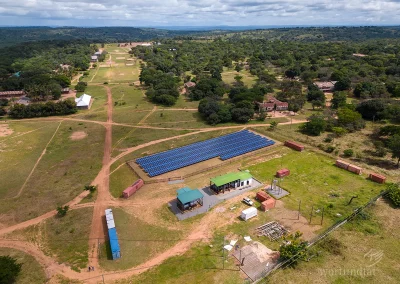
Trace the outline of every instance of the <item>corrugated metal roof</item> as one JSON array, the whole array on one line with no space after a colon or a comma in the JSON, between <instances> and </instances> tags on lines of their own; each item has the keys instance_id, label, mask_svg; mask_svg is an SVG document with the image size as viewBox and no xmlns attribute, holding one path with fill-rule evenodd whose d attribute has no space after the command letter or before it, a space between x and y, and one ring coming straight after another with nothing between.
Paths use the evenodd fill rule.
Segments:
<instances>
[{"instance_id":1,"label":"corrugated metal roof","mask_svg":"<svg viewBox=\"0 0 400 284\"><path fill-rule=\"evenodd\" d=\"M177 196L177 199L183 204L189 203L190 202L195 201L204 197L202 193L197 189L193 189L195 190L190 190L182 193Z\"/></svg>"},{"instance_id":2,"label":"corrugated metal roof","mask_svg":"<svg viewBox=\"0 0 400 284\"><path fill-rule=\"evenodd\" d=\"M89 106L91 98L91 96L86 94L84 94L80 97L75 99L76 104L78 107L83 106Z\"/></svg>"},{"instance_id":3,"label":"corrugated metal roof","mask_svg":"<svg viewBox=\"0 0 400 284\"><path fill-rule=\"evenodd\" d=\"M107 220L107 225L108 229L115 228L115 223L113 219L109 220Z\"/></svg>"},{"instance_id":4,"label":"corrugated metal roof","mask_svg":"<svg viewBox=\"0 0 400 284\"><path fill-rule=\"evenodd\" d=\"M211 179L211 182L215 184L217 186L221 186L237 180L246 180L252 178L252 176L250 173L246 172L239 172L237 173L228 173L228 174L217 177Z\"/></svg>"},{"instance_id":5,"label":"corrugated metal roof","mask_svg":"<svg viewBox=\"0 0 400 284\"><path fill-rule=\"evenodd\" d=\"M185 188L181 188L177 190L177 195L179 195L189 191L190 191L192 190L188 187L183 187Z\"/></svg>"},{"instance_id":6,"label":"corrugated metal roof","mask_svg":"<svg viewBox=\"0 0 400 284\"><path fill-rule=\"evenodd\" d=\"M120 252L120 248L118 240L118 235L117 237L116 229L114 228L112 228L108 230L110 244L111 250L112 253L119 252Z\"/></svg>"}]
</instances>

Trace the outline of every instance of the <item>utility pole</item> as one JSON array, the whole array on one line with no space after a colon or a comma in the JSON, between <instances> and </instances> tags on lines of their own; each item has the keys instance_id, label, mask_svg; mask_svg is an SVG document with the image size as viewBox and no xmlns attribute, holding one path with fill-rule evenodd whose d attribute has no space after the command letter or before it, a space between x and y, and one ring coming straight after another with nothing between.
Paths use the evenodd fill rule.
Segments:
<instances>
[{"instance_id":1,"label":"utility pole","mask_svg":"<svg viewBox=\"0 0 400 284\"><path fill-rule=\"evenodd\" d=\"M222 250L223 254L223 268L224 270L225 256L225 247L224 249L225 245L225 237L223 237L223 246Z\"/></svg>"},{"instance_id":2,"label":"utility pole","mask_svg":"<svg viewBox=\"0 0 400 284\"><path fill-rule=\"evenodd\" d=\"M298 215L297 220L299 220L300 214L300 213L301 199L300 201L299 199Z\"/></svg>"},{"instance_id":3,"label":"utility pole","mask_svg":"<svg viewBox=\"0 0 400 284\"><path fill-rule=\"evenodd\" d=\"M102 275L103 284L105 283L104 279L104 275Z\"/></svg>"},{"instance_id":4,"label":"utility pole","mask_svg":"<svg viewBox=\"0 0 400 284\"><path fill-rule=\"evenodd\" d=\"M310 219L309 223L311 224L312 217L313 213L313 204L312 207L310 215Z\"/></svg>"},{"instance_id":5,"label":"utility pole","mask_svg":"<svg viewBox=\"0 0 400 284\"><path fill-rule=\"evenodd\" d=\"M323 225L324 213L324 206L322 209L322 214L321 225Z\"/></svg>"}]
</instances>

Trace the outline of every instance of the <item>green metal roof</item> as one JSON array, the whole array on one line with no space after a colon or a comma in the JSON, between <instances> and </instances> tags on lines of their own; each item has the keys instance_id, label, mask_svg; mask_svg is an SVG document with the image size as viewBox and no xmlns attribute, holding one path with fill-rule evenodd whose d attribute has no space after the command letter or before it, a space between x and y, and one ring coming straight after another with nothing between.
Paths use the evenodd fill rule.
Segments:
<instances>
[{"instance_id":1,"label":"green metal roof","mask_svg":"<svg viewBox=\"0 0 400 284\"><path fill-rule=\"evenodd\" d=\"M211 179L211 182L215 184L217 186L221 186L228 183L238 180L246 180L252 178L252 175L248 172L238 172L236 173L229 173L225 175L219 176Z\"/></svg>"},{"instance_id":2,"label":"green metal roof","mask_svg":"<svg viewBox=\"0 0 400 284\"><path fill-rule=\"evenodd\" d=\"M185 188L181 188L176 191L177 193L177 195L179 195L189 191L190 191L192 190L188 187L183 187Z\"/></svg>"},{"instance_id":3,"label":"green metal roof","mask_svg":"<svg viewBox=\"0 0 400 284\"><path fill-rule=\"evenodd\" d=\"M202 193L197 189L192 190L188 191L187 191L180 194L177 197L182 204L185 204L199 199L204 197Z\"/></svg>"}]
</instances>

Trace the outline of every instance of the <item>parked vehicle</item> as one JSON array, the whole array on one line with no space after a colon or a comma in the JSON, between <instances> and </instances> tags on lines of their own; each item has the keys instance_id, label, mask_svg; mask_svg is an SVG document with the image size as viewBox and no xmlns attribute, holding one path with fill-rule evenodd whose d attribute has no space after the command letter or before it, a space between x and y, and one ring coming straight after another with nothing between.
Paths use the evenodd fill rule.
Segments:
<instances>
[{"instance_id":1,"label":"parked vehicle","mask_svg":"<svg viewBox=\"0 0 400 284\"><path fill-rule=\"evenodd\" d=\"M245 199L244 197L242 201L246 204L250 206L253 206L254 202L253 204L253 200L252 202L249 198L245 197Z\"/></svg>"}]
</instances>

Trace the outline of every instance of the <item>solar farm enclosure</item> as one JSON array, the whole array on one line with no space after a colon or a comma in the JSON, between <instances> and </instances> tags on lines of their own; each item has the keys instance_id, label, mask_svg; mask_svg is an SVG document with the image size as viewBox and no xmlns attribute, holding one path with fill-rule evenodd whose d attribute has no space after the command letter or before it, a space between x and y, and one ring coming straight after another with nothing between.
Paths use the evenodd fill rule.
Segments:
<instances>
[{"instance_id":1,"label":"solar farm enclosure","mask_svg":"<svg viewBox=\"0 0 400 284\"><path fill-rule=\"evenodd\" d=\"M243 130L241 131L195 143L185 146L136 159L137 164L151 177L157 176L169 172L191 165L214 158L218 157L222 160L225 160L275 144L274 141L261 136L247 130Z\"/></svg>"}]
</instances>

